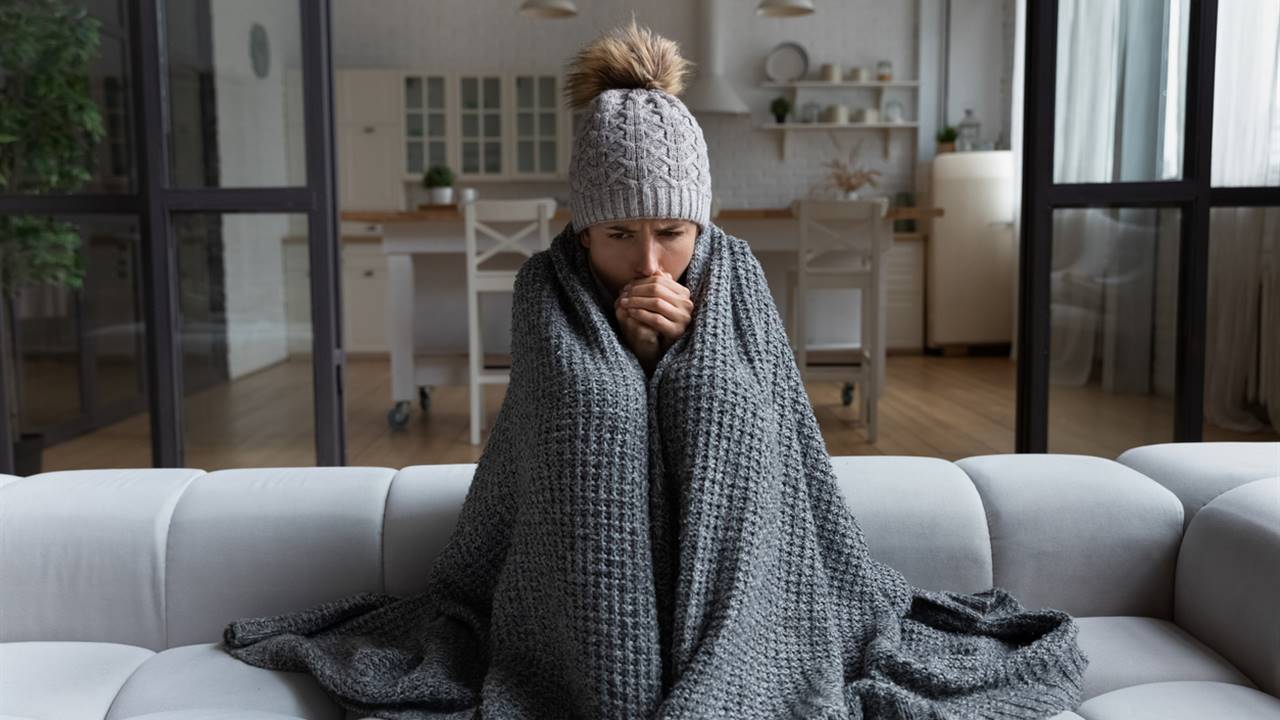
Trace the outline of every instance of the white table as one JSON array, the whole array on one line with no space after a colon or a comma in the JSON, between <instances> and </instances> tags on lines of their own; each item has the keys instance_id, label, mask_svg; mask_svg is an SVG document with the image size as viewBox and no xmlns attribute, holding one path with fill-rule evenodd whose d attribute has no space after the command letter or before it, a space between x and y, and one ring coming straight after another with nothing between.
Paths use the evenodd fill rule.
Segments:
<instances>
[{"instance_id":1,"label":"white table","mask_svg":"<svg viewBox=\"0 0 1280 720\"><path fill-rule=\"evenodd\" d=\"M424 413L430 405L429 386L446 384L464 384L467 379L465 355L420 355L415 352L415 297L414 256L465 253L464 227L461 213L451 210L401 211L343 211L342 220L382 223L383 231L381 246L388 266L389 336L391 371L391 408L388 413L388 424L395 429L403 428L408 421L412 402L417 399ZM795 221L788 208L723 210L714 220L728 232L747 239L754 252L795 252ZM890 211L890 219L938 217L943 213L939 208L895 208ZM551 231L554 238L570 219L568 210L561 207L553 218ZM748 222L750 231L734 231Z\"/></svg>"}]
</instances>

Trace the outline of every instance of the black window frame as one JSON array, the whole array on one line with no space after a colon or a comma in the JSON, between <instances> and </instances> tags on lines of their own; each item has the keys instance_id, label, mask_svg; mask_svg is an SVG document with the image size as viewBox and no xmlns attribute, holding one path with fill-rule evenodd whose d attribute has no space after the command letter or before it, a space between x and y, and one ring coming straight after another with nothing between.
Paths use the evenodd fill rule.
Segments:
<instances>
[{"instance_id":1,"label":"black window frame","mask_svg":"<svg viewBox=\"0 0 1280 720\"><path fill-rule=\"evenodd\" d=\"M1218 0L1190 0L1183 137L1183 170L1181 179L1149 182L1061 183L1053 182L1058 0L1026 0L1024 106L1019 277L1019 348L1016 383L1015 452L1048 452L1050 304L1049 290L1052 250L1052 216L1055 209L1092 207L1175 208L1181 212L1178 270L1173 442L1197 442L1203 437L1209 232L1211 208L1280 206L1280 187L1211 187L1211 170Z\"/></svg>"},{"instance_id":2,"label":"black window frame","mask_svg":"<svg viewBox=\"0 0 1280 720\"><path fill-rule=\"evenodd\" d=\"M142 241L142 282L144 294L147 400L150 416L152 462L155 467L184 466L183 385L178 328L177 259L171 217L174 212L242 213L306 213L309 251L316 465L346 465L343 390L344 359L340 309L338 225L334 162L333 86L331 60L331 9L329 0L298 0L302 55L304 124L306 137L306 186L178 189L171 181L168 143L147 140L170 137L165 30L165 0L135 0L127 4L130 31L129 76L133 78L132 101L136 180L133 192L44 195L0 194L0 214L132 215L138 218ZM0 472L14 472L13 439L4 384L0 385Z\"/></svg>"}]
</instances>

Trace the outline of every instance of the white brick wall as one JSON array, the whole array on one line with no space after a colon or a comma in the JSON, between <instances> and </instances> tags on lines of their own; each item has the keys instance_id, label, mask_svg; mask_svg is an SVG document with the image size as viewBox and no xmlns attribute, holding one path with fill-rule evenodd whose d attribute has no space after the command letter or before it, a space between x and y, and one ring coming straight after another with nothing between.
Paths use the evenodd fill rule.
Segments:
<instances>
[{"instance_id":1,"label":"white brick wall","mask_svg":"<svg viewBox=\"0 0 1280 720\"><path fill-rule=\"evenodd\" d=\"M217 102L217 123L220 181L221 187L278 186L305 183L305 177L293 177L286 155L285 99L301 89L285 82L287 67L300 65L300 32L297 4L257 2L253 0L222 0L211 4L213 48ZM223 231L229 375L234 378L286 359L286 334L282 240L288 231L288 215L223 215ZM268 76L259 79L252 71L249 47L250 27L261 22L269 36L270 60Z\"/></svg>"},{"instance_id":2,"label":"white brick wall","mask_svg":"<svg viewBox=\"0 0 1280 720\"><path fill-rule=\"evenodd\" d=\"M734 0L725 6L723 66L727 77L753 111L750 117L699 117L708 145L713 187L724 207L779 207L806 193L824 173L820 163L838 153L825 133L794 133L786 161L780 159L777 133L753 130L753 126L772 120L767 106L780 91L762 88L764 58L780 41L799 41L809 52L810 72L816 75L824 62L870 66L883 57L890 60L899 79L916 79L915 1L851 0L820 3L818 12L808 18L786 19L763 18L755 14L755 0ZM424 0L336 0L333 5L335 67L418 67L452 72L524 67L555 70L563 67L583 44L612 27L628 21L634 9L637 21L678 42L685 57L696 59L699 39L694 34L694 4L686 0L595 0L577 3L581 14L569 20L536 20L519 15L515 0L471 0L465 3ZM840 131L837 136L845 148L857 138L864 138L862 161L882 172L886 192L910 189L915 154L912 131L894 131L890 161L883 160L881 133ZM874 95L868 91L802 92L801 101L842 102L857 106L874 104ZM506 184L480 192L492 197L538 190ZM563 182L542 184L545 191L556 195L566 190ZM411 207L421 191L409 185Z\"/></svg>"}]
</instances>

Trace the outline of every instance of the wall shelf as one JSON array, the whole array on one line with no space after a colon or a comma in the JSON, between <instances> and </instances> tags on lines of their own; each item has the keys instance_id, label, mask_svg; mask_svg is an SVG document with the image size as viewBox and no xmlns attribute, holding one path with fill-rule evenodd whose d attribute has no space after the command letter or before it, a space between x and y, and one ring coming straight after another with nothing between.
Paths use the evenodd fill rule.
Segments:
<instances>
[{"instance_id":1,"label":"wall shelf","mask_svg":"<svg viewBox=\"0 0 1280 720\"><path fill-rule=\"evenodd\" d=\"M848 81L798 80L789 82L762 82L759 87L790 91L793 111L798 112L801 106L799 95L801 90L871 90L875 92L875 106L883 118L885 111L885 91L890 90L901 90L912 91L913 100L910 104L918 110L918 99L913 98L920 85L919 80L885 81ZM916 129L919 122L917 121L862 123L855 122L843 123L814 122L768 123L757 127L762 130L781 131L779 144L782 161L786 161L792 130L881 130L883 134L883 154L885 161L890 158L889 144L891 131L897 129Z\"/></svg>"},{"instance_id":2,"label":"wall shelf","mask_svg":"<svg viewBox=\"0 0 1280 720\"><path fill-rule=\"evenodd\" d=\"M892 123L888 122L866 123L828 123L824 122L806 123L768 123L757 126L758 130L779 132L780 138L780 150L782 161L786 160L792 131L841 130L880 130L883 134L883 152L885 160L889 159L890 153L889 149L890 133L894 130L914 130L918 128L918 123L914 121Z\"/></svg>"},{"instance_id":3,"label":"wall shelf","mask_svg":"<svg viewBox=\"0 0 1280 720\"><path fill-rule=\"evenodd\" d=\"M789 82L767 82L761 83L761 87L772 88L875 88L879 89L888 88L919 88L919 81L865 81L859 82L843 81L802 80Z\"/></svg>"}]
</instances>

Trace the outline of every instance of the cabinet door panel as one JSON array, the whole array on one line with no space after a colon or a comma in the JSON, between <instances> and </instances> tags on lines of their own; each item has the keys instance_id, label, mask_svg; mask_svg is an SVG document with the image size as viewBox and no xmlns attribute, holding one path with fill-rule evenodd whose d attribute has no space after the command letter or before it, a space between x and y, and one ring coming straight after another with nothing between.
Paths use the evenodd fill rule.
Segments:
<instances>
[{"instance_id":1,"label":"cabinet door panel","mask_svg":"<svg viewBox=\"0 0 1280 720\"><path fill-rule=\"evenodd\" d=\"M343 209L402 209L404 202L400 158L398 124L382 125L343 125L338 128L339 205Z\"/></svg>"},{"instance_id":2,"label":"cabinet door panel","mask_svg":"<svg viewBox=\"0 0 1280 720\"><path fill-rule=\"evenodd\" d=\"M335 103L338 123L391 124L398 123L400 110L400 72L392 70L338 70L335 86Z\"/></svg>"},{"instance_id":3,"label":"cabinet door panel","mask_svg":"<svg viewBox=\"0 0 1280 720\"><path fill-rule=\"evenodd\" d=\"M919 351L923 349L924 341L923 329L924 313L924 243L920 240L897 241L886 256L886 348Z\"/></svg>"},{"instance_id":4,"label":"cabinet door panel","mask_svg":"<svg viewBox=\"0 0 1280 720\"><path fill-rule=\"evenodd\" d=\"M349 252L344 249L342 274L343 278L343 292L344 330L346 350L350 352L388 352L387 331L387 300L386 261L379 251L371 257Z\"/></svg>"}]
</instances>

